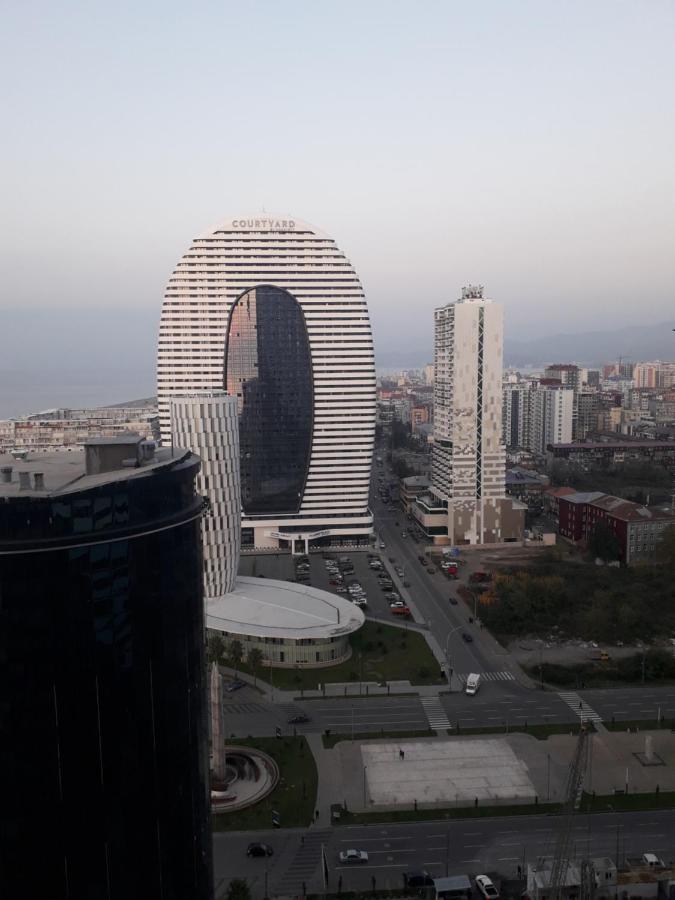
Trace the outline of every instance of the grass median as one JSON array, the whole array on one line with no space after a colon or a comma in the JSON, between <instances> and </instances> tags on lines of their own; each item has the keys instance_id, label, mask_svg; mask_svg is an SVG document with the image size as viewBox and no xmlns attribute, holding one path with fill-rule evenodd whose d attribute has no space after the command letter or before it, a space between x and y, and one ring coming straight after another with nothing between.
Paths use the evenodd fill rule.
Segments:
<instances>
[{"instance_id":1,"label":"grass median","mask_svg":"<svg viewBox=\"0 0 675 900\"><path fill-rule=\"evenodd\" d=\"M555 815L561 812L561 805L557 803L537 803L502 805L479 805L475 806L408 810L389 810L353 813L343 811L337 824L342 825L359 825L467 819L510 817L533 815ZM584 793L578 813L594 813L644 811L675 808L675 792L661 791L646 793L598 795Z\"/></svg>"},{"instance_id":2,"label":"grass median","mask_svg":"<svg viewBox=\"0 0 675 900\"><path fill-rule=\"evenodd\" d=\"M261 667L255 674L277 688L285 690L317 689L320 684L365 681L381 683L394 680L406 680L414 684L446 684L445 679L440 677L440 668L422 634L405 628L373 622L367 620L361 629L350 637L352 652L350 659L336 665L318 668L305 669L297 668ZM253 675L253 671L244 663L239 666L240 671Z\"/></svg>"},{"instance_id":3,"label":"grass median","mask_svg":"<svg viewBox=\"0 0 675 900\"><path fill-rule=\"evenodd\" d=\"M620 720L603 721L604 726L610 731L616 732L627 731L635 732L638 731L663 730L668 730L672 731L675 727L675 723L672 719L666 720L662 718L659 720L650 719L640 720L628 720L624 721Z\"/></svg>"},{"instance_id":4,"label":"grass median","mask_svg":"<svg viewBox=\"0 0 675 900\"><path fill-rule=\"evenodd\" d=\"M280 780L273 792L254 806L249 808L213 816L213 831L225 831L267 829L272 828L272 809L280 814L281 827L307 827L313 820L317 790L317 770L313 756L305 738L299 737L269 738L232 739L227 743L252 747L262 750L274 759L279 768Z\"/></svg>"},{"instance_id":5,"label":"grass median","mask_svg":"<svg viewBox=\"0 0 675 900\"><path fill-rule=\"evenodd\" d=\"M579 735L579 723L577 719L577 722L536 724L530 725L526 723L514 725L490 726L465 728L460 726L459 730L452 728L447 731L450 736L504 734L517 733L528 734L540 740L545 740L550 736L559 734L570 735ZM588 725L591 731L595 730L592 725Z\"/></svg>"},{"instance_id":6,"label":"grass median","mask_svg":"<svg viewBox=\"0 0 675 900\"><path fill-rule=\"evenodd\" d=\"M359 732L354 734L348 733L335 734L331 733L327 734L325 732L321 735L324 748L329 749L333 747L338 743L346 741L357 740L361 741L368 740L380 740L385 739L398 740L414 738L419 738L436 737L436 732L429 729L425 730L392 731L368 732Z\"/></svg>"}]
</instances>

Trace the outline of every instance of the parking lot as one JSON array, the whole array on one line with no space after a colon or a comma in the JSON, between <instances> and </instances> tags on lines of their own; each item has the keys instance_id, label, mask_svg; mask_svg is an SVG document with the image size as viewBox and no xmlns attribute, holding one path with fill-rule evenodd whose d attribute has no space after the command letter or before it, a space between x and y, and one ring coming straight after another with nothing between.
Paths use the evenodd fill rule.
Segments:
<instances>
[{"instance_id":1,"label":"parking lot","mask_svg":"<svg viewBox=\"0 0 675 900\"><path fill-rule=\"evenodd\" d=\"M395 570L399 563L395 556L389 557L386 549L369 551L382 560L383 569L376 571L369 567L370 560L366 551L336 551L329 554L335 563L340 559L348 559L347 570L342 576L344 588L356 580L363 587L367 605L362 609L366 615L403 623L405 618L392 614L386 593L397 593L400 597L400 589L405 576L405 568L401 569L403 576L398 575ZM303 574L306 570L299 557L293 558L286 552L276 554L244 555L241 560L239 571L242 575L266 577L292 581L302 577L304 583L332 593L338 593L338 585L329 583L337 580L326 567L326 561L321 553L310 553L309 560L308 581ZM386 591L381 588L377 575L386 572L389 574L393 586ZM345 600L350 598L349 593L342 593Z\"/></svg>"}]
</instances>

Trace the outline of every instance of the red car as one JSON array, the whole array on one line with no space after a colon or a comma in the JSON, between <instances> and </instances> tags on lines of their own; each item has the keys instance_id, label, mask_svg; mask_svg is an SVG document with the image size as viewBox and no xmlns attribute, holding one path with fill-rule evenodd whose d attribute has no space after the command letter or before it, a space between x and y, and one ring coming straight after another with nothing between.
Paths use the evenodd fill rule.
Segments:
<instances>
[{"instance_id":1,"label":"red car","mask_svg":"<svg viewBox=\"0 0 675 900\"><path fill-rule=\"evenodd\" d=\"M473 583L481 583L490 581L491 577L489 573L484 572L480 571L476 571L470 575L469 581Z\"/></svg>"},{"instance_id":2,"label":"red car","mask_svg":"<svg viewBox=\"0 0 675 900\"><path fill-rule=\"evenodd\" d=\"M402 606L395 606L390 608L393 615L406 617L410 616L410 609L406 605Z\"/></svg>"}]
</instances>

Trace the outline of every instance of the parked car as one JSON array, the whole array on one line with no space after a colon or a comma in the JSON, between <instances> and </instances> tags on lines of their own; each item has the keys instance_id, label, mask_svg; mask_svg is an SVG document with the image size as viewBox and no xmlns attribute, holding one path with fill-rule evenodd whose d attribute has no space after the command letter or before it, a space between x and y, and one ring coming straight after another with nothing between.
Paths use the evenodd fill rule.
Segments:
<instances>
[{"instance_id":1,"label":"parked car","mask_svg":"<svg viewBox=\"0 0 675 900\"><path fill-rule=\"evenodd\" d=\"M249 843L245 854L250 857L268 857L273 855L273 848L268 844L259 842Z\"/></svg>"},{"instance_id":2,"label":"parked car","mask_svg":"<svg viewBox=\"0 0 675 900\"><path fill-rule=\"evenodd\" d=\"M347 849L339 853L339 861L342 863L367 863L369 858L367 852L363 850L353 849Z\"/></svg>"},{"instance_id":3,"label":"parked car","mask_svg":"<svg viewBox=\"0 0 675 900\"><path fill-rule=\"evenodd\" d=\"M405 605L397 606L392 607L390 611L395 615L405 617L410 616L410 612L409 608Z\"/></svg>"},{"instance_id":4,"label":"parked car","mask_svg":"<svg viewBox=\"0 0 675 900\"><path fill-rule=\"evenodd\" d=\"M300 713L295 715L288 719L288 724L300 724L307 723L311 721L309 716L303 713Z\"/></svg>"},{"instance_id":5,"label":"parked car","mask_svg":"<svg viewBox=\"0 0 675 900\"><path fill-rule=\"evenodd\" d=\"M469 581L472 583L481 583L490 581L491 577L489 573L481 571L477 571L470 574Z\"/></svg>"},{"instance_id":6,"label":"parked car","mask_svg":"<svg viewBox=\"0 0 675 900\"><path fill-rule=\"evenodd\" d=\"M477 875L474 880L477 888L484 898L488 900L495 900L499 897L499 893L496 887L490 878L486 875Z\"/></svg>"},{"instance_id":7,"label":"parked car","mask_svg":"<svg viewBox=\"0 0 675 900\"><path fill-rule=\"evenodd\" d=\"M400 567L398 566L394 568L396 573L399 577L403 577L404 573L404 570Z\"/></svg>"},{"instance_id":8,"label":"parked car","mask_svg":"<svg viewBox=\"0 0 675 900\"><path fill-rule=\"evenodd\" d=\"M385 549L386 547L386 546L385 542L381 541L380 540L379 545L380 549Z\"/></svg>"}]
</instances>

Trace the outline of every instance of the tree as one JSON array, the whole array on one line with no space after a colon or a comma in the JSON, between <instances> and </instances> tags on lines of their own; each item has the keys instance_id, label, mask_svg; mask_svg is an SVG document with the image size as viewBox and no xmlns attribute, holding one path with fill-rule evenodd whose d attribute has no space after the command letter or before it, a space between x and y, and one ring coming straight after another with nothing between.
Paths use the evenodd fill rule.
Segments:
<instances>
[{"instance_id":1,"label":"tree","mask_svg":"<svg viewBox=\"0 0 675 900\"><path fill-rule=\"evenodd\" d=\"M609 525L603 521L598 521L589 536L588 545L589 551L594 558L598 558L606 562L618 560L620 555L620 547L618 539Z\"/></svg>"},{"instance_id":2,"label":"tree","mask_svg":"<svg viewBox=\"0 0 675 900\"><path fill-rule=\"evenodd\" d=\"M251 900L251 894L250 889L246 880L239 878L234 878L229 885L226 894L226 900Z\"/></svg>"},{"instance_id":3,"label":"tree","mask_svg":"<svg viewBox=\"0 0 675 900\"><path fill-rule=\"evenodd\" d=\"M260 649L254 646L249 652L247 658L248 663L253 672L254 678L254 687L257 682L257 677L258 671L263 662L263 655Z\"/></svg>"},{"instance_id":4,"label":"tree","mask_svg":"<svg viewBox=\"0 0 675 900\"><path fill-rule=\"evenodd\" d=\"M235 677L237 673L237 669L243 658L243 647L240 641L234 640L230 642L228 649L228 656L233 665L235 672Z\"/></svg>"},{"instance_id":5,"label":"tree","mask_svg":"<svg viewBox=\"0 0 675 900\"><path fill-rule=\"evenodd\" d=\"M220 666L225 653L225 643L223 637L219 632L210 632L208 643L208 653L209 661L218 663Z\"/></svg>"}]
</instances>

